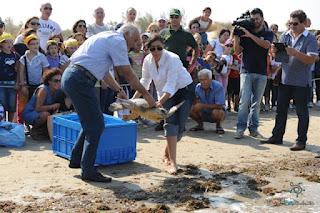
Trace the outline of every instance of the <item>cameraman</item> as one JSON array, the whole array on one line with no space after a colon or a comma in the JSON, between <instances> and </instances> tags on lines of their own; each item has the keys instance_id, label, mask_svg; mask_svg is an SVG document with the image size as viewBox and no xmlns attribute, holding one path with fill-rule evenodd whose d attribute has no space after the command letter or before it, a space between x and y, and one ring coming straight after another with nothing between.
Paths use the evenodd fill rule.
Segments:
<instances>
[{"instance_id":1,"label":"cameraman","mask_svg":"<svg viewBox=\"0 0 320 213\"><path fill-rule=\"evenodd\" d=\"M280 42L284 43L288 46L282 51L273 47L272 50L276 55L285 54L288 60L282 61L282 73L281 84L279 85L278 96L277 114L276 115L275 125L272 132L272 136L267 140L261 141L262 143L277 144L282 144L286 125L288 108L291 97L294 99L296 107L296 113L298 117L298 136L296 140L296 144L290 148L293 151L297 151L304 150L306 145L309 122L309 113L307 105L309 97L309 93L311 84L311 66L316 60L318 56L317 47L317 41L314 35L305 29L307 22L307 15L301 10L297 10L290 13L289 30L281 35Z\"/></svg>"},{"instance_id":2,"label":"cameraman","mask_svg":"<svg viewBox=\"0 0 320 213\"><path fill-rule=\"evenodd\" d=\"M240 102L238 115L237 130L234 138L239 139L244 137L244 132L248 126L248 128L252 137L257 137L261 135L258 131L260 106L261 101L265 88L267 80L267 57L269 49L273 40L273 32L269 31L264 21L263 13L261 9L255 8L250 13L251 20L254 21L254 28L250 32L246 29L242 27L243 35L241 36L234 35L234 42L235 54L240 54L242 51L243 57L243 63L240 74ZM250 106L250 112L248 111Z\"/></svg>"}]
</instances>

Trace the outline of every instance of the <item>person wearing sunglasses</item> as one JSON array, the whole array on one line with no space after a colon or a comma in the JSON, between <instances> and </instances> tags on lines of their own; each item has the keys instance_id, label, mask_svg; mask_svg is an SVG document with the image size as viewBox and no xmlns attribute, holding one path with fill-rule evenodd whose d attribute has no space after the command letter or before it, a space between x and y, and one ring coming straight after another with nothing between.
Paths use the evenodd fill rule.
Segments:
<instances>
[{"instance_id":1,"label":"person wearing sunglasses","mask_svg":"<svg viewBox=\"0 0 320 213\"><path fill-rule=\"evenodd\" d=\"M160 33L161 38L164 40L164 45L165 49L178 55L184 67L187 69L195 63L197 58L199 54L199 49L197 44L194 38L191 33L183 29L181 25L182 15L180 9L172 8L169 13L170 19L170 23L168 28L163 29ZM163 122L159 122L161 123L155 127L155 131L159 131L163 130ZM188 50L191 54L190 60L188 60Z\"/></svg>"},{"instance_id":2,"label":"person wearing sunglasses","mask_svg":"<svg viewBox=\"0 0 320 213\"><path fill-rule=\"evenodd\" d=\"M26 123L30 124L34 127L31 130L31 136L34 139L48 139L48 134L46 126L47 121L48 117L58 111L60 107L60 104L55 102L61 94L61 71L58 69L52 69L43 74L43 83L35 91L26 106L22 113L22 116Z\"/></svg>"},{"instance_id":3,"label":"person wearing sunglasses","mask_svg":"<svg viewBox=\"0 0 320 213\"><path fill-rule=\"evenodd\" d=\"M272 136L266 140L261 141L262 143L277 144L283 144L283 138L285 131L287 119L288 108L291 97L294 99L296 108L296 113L298 117L298 136L295 142L297 142L289 149L292 151L298 151L306 149L308 126L309 128L309 119L308 100L310 96L311 76L311 66L314 64L318 57L318 49L316 37L306 29L307 21L307 17L305 12L301 10L296 10L291 13L289 23L290 30L281 34L279 41L286 44L287 46L284 51L288 56L290 60L282 61L282 71L281 82L278 89L277 112L275 120L275 125L272 132ZM276 55L281 53L279 50L273 46L272 50Z\"/></svg>"},{"instance_id":4,"label":"person wearing sunglasses","mask_svg":"<svg viewBox=\"0 0 320 213\"><path fill-rule=\"evenodd\" d=\"M250 12L250 16L254 23L254 29L250 32L244 28L241 28L245 35L240 36L234 35L234 47L236 55L237 54L243 53L243 62L240 77L240 102L237 121L237 129L234 138L239 139L243 138L245 130L248 128L250 133L249 133L251 137L260 138L262 137L258 130L259 122L260 105L264 93L267 80L267 62L268 52L273 41L273 32L266 27L262 10L257 7Z\"/></svg>"},{"instance_id":5,"label":"person wearing sunglasses","mask_svg":"<svg viewBox=\"0 0 320 213\"><path fill-rule=\"evenodd\" d=\"M62 38L61 32L62 32L60 25L56 22L50 19L50 17L52 13L52 5L49 3L46 3L42 4L40 9L41 15L39 21L40 25L37 34L39 37L40 43L40 47L42 50L46 50L47 44L47 40L48 42L49 38L55 35L56 35Z\"/></svg>"},{"instance_id":6,"label":"person wearing sunglasses","mask_svg":"<svg viewBox=\"0 0 320 213\"><path fill-rule=\"evenodd\" d=\"M164 132L167 142L164 154L164 161L167 167L167 171L171 174L176 174L177 170L176 153L177 145L177 141L180 141L185 128L185 123L189 114L191 106L192 91L190 91L192 80L190 75L179 59L178 55L164 49L164 42L159 35L152 35L147 45L150 51L150 53L145 58L143 63L141 83L146 89L149 89L151 82L154 82L157 92L158 100L155 105L158 107L163 107L169 110L172 107L183 102L182 106L170 117L165 120L164 125ZM132 98L137 98L142 95L137 91Z\"/></svg>"},{"instance_id":7,"label":"person wearing sunglasses","mask_svg":"<svg viewBox=\"0 0 320 213\"><path fill-rule=\"evenodd\" d=\"M23 43L24 35L25 31L28 29L32 29L36 31L38 30L40 26L39 19L38 17L34 16L30 18L29 18L22 27L17 34L17 36L14 42L14 44L19 44Z\"/></svg>"},{"instance_id":8,"label":"person wearing sunglasses","mask_svg":"<svg viewBox=\"0 0 320 213\"><path fill-rule=\"evenodd\" d=\"M81 33L85 36L87 32L87 26L85 20L80 20L76 21L72 28L73 34L77 33Z\"/></svg>"}]
</instances>

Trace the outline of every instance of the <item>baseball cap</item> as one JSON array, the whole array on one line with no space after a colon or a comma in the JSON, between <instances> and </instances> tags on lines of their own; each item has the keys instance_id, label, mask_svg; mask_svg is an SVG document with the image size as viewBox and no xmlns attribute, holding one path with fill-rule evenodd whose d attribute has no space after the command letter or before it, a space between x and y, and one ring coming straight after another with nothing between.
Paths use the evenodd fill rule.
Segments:
<instances>
[{"instance_id":1,"label":"baseball cap","mask_svg":"<svg viewBox=\"0 0 320 213\"><path fill-rule=\"evenodd\" d=\"M170 10L170 16L173 15L181 16L181 13L179 9L176 9L174 8Z\"/></svg>"},{"instance_id":2,"label":"baseball cap","mask_svg":"<svg viewBox=\"0 0 320 213\"><path fill-rule=\"evenodd\" d=\"M78 41L76 39L71 38L67 39L65 42L64 40L64 45L66 48L69 47L77 47L78 45Z\"/></svg>"},{"instance_id":3,"label":"baseball cap","mask_svg":"<svg viewBox=\"0 0 320 213\"><path fill-rule=\"evenodd\" d=\"M167 18L163 16L159 16L161 17L157 18L157 22L158 21L162 20L167 21Z\"/></svg>"},{"instance_id":4,"label":"baseball cap","mask_svg":"<svg viewBox=\"0 0 320 213\"><path fill-rule=\"evenodd\" d=\"M13 36L9 33L3 33L0 37L0 43L4 42L6 40L13 40Z\"/></svg>"},{"instance_id":5,"label":"baseball cap","mask_svg":"<svg viewBox=\"0 0 320 213\"><path fill-rule=\"evenodd\" d=\"M34 40L38 40L38 38L35 34L31 34L24 39L24 44L28 45L30 42L30 41Z\"/></svg>"}]
</instances>

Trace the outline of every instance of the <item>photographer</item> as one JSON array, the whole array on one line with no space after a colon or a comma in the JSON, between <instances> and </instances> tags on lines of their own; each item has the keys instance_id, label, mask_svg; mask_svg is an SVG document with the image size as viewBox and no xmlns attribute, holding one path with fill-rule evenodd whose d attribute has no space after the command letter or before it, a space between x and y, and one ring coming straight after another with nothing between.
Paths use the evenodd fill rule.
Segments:
<instances>
[{"instance_id":1,"label":"photographer","mask_svg":"<svg viewBox=\"0 0 320 213\"><path fill-rule=\"evenodd\" d=\"M241 26L241 24L237 25L233 33L234 35L234 42L235 54L243 53L243 63L240 76L240 103L238 115L237 130L235 136L236 139L240 139L244 137L244 132L248 126L248 128L252 137L256 137L260 136L258 130L260 105L267 81L267 60L268 50L270 47L273 40L273 33L266 28L264 20L263 13L258 7L250 12L250 17L244 20L247 22L252 23L252 29L248 30ZM250 116L248 122L248 114ZM240 28L241 33L238 32ZM250 114L249 111L249 106L250 108Z\"/></svg>"},{"instance_id":2,"label":"photographer","mask_svg":"<svg viewBox=\"0 0 320 213\"><path fill-rule=\"evenodd\" d=\"M291 97L294 99L296 107L296 111L298 118L298 136L296 140L296 144L290 148L293 151L297 151L304 150L306 145L309 122L309 113L307 105L308 101L311 82L311 66L316 60L318 56L317 47L317 41L314 35L307 30L305 28L307 21L307 16L301 9L291 12L289 24L290 30L282 34L279 41L285 44L286 48L282 51L274 45L273 46L272 50L275 54L275 58L281 59L282 65L282 78L280 86L279 84L277 112L276 116L275 125L272 132L272 136L267 140L261 141L262 143L277 144L282 144L286 125L288 108ZM281 55L286 57L278 57Z\"/></svg>"}]
</instances>

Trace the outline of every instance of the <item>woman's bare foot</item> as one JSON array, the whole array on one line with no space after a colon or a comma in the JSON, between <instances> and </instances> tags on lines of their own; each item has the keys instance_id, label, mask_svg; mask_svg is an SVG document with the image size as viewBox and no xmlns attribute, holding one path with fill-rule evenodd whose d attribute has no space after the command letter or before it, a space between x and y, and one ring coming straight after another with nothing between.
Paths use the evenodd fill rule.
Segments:
<instances>
[{"instance_id":1,"label":"woman's bare foot","mask_svg":"<svg viewBox=\"0 0 320 213\"><path fill-rule=\"evenodd\" d=\"M170 165L170 161L168 157L166 156L164 156L162 160L166 166L169 166Z\"/></svg>"},{"instance_id":2,"label":"woman's bare foot","mask_svg":"<svg viewBox=\"0 0 320 213\"><path fill-rule=\"evenodd\" d=\"M171 165L167 168L167 172L172 175L176 175L177 173L177 166L175 165Z\"/></svg>"}]
</instances>

